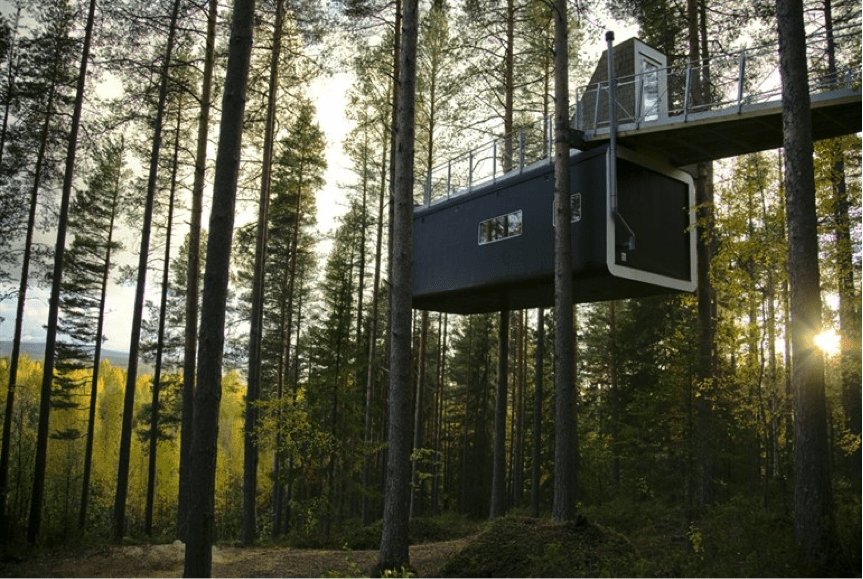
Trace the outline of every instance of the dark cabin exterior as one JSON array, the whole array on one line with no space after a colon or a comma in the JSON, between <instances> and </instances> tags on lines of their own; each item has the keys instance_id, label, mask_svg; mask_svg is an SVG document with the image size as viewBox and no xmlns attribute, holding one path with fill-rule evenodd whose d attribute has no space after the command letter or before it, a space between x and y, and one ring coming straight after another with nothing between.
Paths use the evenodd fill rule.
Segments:
<instances>
[{"instance_id":1,"label":"dark cabin exterior","mask_svg":"<svg viewBox=\"0 0 863 579\"><path fill-rule=\"evenodd\" d=\"M553 217L554 167L545 161L431 206L414 207L413 308L462 314L553 306ZM692 178L684 172L623 149L617 148L617 205L620 218L613 217L608 184L609 146L585 152L573 152L570 161L573 220L572 229L574 302L593 302L696 289L694 202ZM630 229L635 243L630 245Z\"/></svg>"}]
</instances>

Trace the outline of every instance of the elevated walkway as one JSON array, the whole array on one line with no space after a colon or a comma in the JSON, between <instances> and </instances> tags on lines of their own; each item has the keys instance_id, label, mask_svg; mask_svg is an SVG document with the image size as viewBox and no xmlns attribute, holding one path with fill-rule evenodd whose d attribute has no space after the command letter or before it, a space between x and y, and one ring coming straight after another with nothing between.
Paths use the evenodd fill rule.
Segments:
<instances>
[{"instance_id":1,"label":"elevated walkway","mask_svg":"<svg viewBox=\"0 0 863 579\"><path fill-rule=\"evenodd\" d=\"M720 110L712 110L690 113L687 118L673 118L664 123L626 123L618 126L617 139L620 144L638 152L660 156L671 165L679 167L701 162L721 159L766 150L783 147L781 100L742 105ZM861 92L859 88L846 88L811 95L813 140L817 141L861 132ZM609 142L609 133L606 127L584 133L584 150L591 149Z\"/></svg>"},{"instance_id":2,"label":"elevated walkway","mask_svg":"<svg viewBox=\"0 0 863 579\"><path fill-rule=\"evenodd\" d=\"M712 58L708 61L666 67L663 62L653 66L633 65L631 73L615 75L617 140L623 146L676 167L782 147L782 109L777 47L766 45ZM863 107L860 57L861 27L859 22L833 31L814 33L807 38L813 137L816 141L860 132ZM552 119L537 118L533 124L520 128L515 134L485 143L432 169L427 175L417 176L415 198L423 208L499 180L506 174L519 174L542 163L552 163ZM582 133L581 151L602 146L609 142L608 103L609 82L606 77L576 90L570 127ZM827 63L828 45L839 55L833 71ZM630 39L615 47L615 54L622 45L647 46ZM706 79L706 88L695 98L699 79ZM505 140L513 144L510 149L504 146ZM513 150L509 159L503 151Z\"/></svg>"}]
</instances>

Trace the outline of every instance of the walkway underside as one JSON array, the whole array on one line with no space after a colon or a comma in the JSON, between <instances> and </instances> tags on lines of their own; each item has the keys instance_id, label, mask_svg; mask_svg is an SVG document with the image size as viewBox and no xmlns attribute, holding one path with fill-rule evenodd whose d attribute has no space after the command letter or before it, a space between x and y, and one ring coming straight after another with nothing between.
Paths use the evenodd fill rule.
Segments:
<instances>
[{"instance_id":1,"label":"walkway underside","mask_svg":"<svg viewBox=\"0 0 863 579\"><path fill-rule=\"evenodd\" d=\"M760 151L781 148L783 143L781 101L771 101L722 110L689 113L684 121L682 115L670 118L664 122L654 122L638 127L634 124L623 124L618 127L618 143L643 154L660 155L669 164L678 167ZM861 91L844 89L812 95L813 141L861 132ZM608 130L600 128L597 132L584 134L584 148L589 149L608 142Z\"/></svg>"}]
</instances>

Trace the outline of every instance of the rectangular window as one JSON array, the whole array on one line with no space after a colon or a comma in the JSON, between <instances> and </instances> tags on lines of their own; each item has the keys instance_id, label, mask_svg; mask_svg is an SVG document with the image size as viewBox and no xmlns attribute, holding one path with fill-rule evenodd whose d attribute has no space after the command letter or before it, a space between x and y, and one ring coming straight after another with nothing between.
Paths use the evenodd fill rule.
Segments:
<instances>
[{"instance_id":1,"label":"rectangular window","mask_svg":"<svg viewBox=\"0 0 863 579\"><path fill-rule=\"evenodd\" d=\"M580 191L579 193L575 193L570 196L571 216L571 222L574 223L579 222L581 219L582 206L581 202L582 200ZM556 215L554 211L554 203L552 206L552 223L554 227L556 224Z\"/></svg>"},{"instance_id":2,"label":"rectangular window","mask_svg":"<svg viewBox=\"0 0 863 579\"><path fill-rule=\"evenodd\" d=\"M581 193L576 193L571 195L571 221L574 223L580 221L581 217Z\"/></svg>"},{"instance_id":3,"label":"rectangular window","mask_svg":"<svg viewBox=\"0 0 863 579\"><path fill-rule=\"evenodd\" d=\"M659 65L644 57L642 63L642 107L641 111L643 121L649 121L659 119L660 106L659 81Z\"/></svg>"},{"instance_id":4,"label":"rectangular window","mask_svg":"<svg viewBox=\"0 0 863 579\"><path fill-rule=\"evenodd\" d=\"M522 210L518 211L488 219L479 223L478 234L478 241L479 245L486 244L521 235L523 230Z\"/></svg>"}]
</instances>

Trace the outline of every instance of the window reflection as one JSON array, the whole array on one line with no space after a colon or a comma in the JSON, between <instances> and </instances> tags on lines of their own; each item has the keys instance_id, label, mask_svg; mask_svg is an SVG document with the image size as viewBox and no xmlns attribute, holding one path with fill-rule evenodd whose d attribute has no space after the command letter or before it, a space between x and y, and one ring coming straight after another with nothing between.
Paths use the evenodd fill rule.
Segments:
<instances>
[{"instance_id":1,"label":"window reflection","mask_svg":"<svg viewBox=\"0 0 863 579\"><path fill-rule=\"evenodd\" d=\"M581 193L576 193L571 195L571 221L574 223L580 221L581 217Z\"/></svg>"},{"instance_id":2,"label":"window reflection","mask_svg":"<svg viewBox=\"0 0 863 579\"><path fill-rule=\"evenodd\" d=\"M660 102L659 89L659 66L654 62L645 58L642 61L642 114L644 121L656 120L659 116L659 106Z\"/></svg>"},{"instance_id":3,"label":"window reflection","mask_svg":"<svg viewBox=\"0 0 863 579\"><path fill-rule=\"evenodd\" d=\"M519 210L515 212L491 218L483 221L479 223L479 236L478 243L481 245L521 235L523 230L523 220L522 211Z\"/></svg>"}]
</instances>

